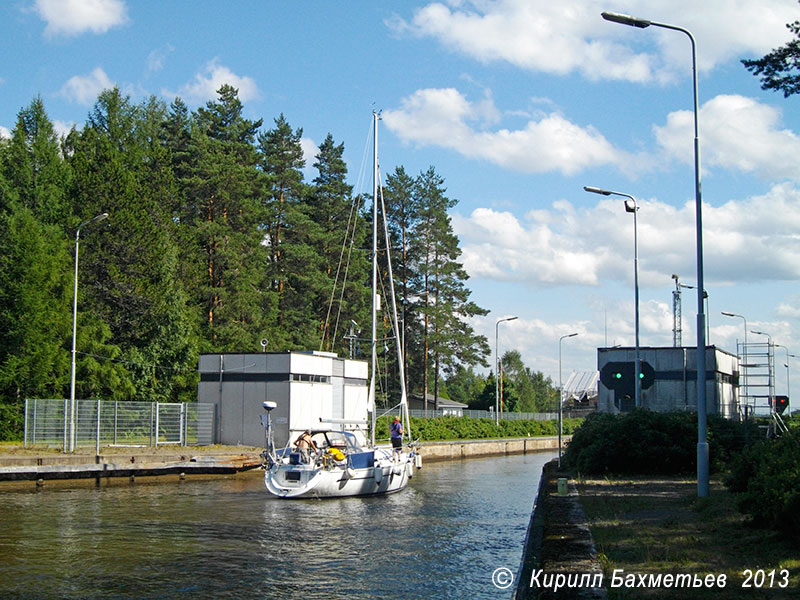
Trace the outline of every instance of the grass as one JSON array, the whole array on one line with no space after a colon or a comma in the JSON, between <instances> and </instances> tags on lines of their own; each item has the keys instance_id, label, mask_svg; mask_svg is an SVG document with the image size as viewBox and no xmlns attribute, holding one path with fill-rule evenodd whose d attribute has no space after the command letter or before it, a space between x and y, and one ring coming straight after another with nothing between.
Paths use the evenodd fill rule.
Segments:
<instances>
[{"instance_id":1,"label":"grass","mask_svg":"<svg viewBox=\"0 0 800 600\"><path fill-rule=\"evenodd\" d=\"M609 599L648 598L780 599L800 597L800 542L775 531L755 527L737 510L732 496L719 481L712 481L709 498L696 498L696 482L678 478L642 478L619 479L578 479L578 486L582 506L586 513L596 549L603 567ZM623 569L625 574L724 574L728 577L725 589L609 588L614 569ZM743 588L746 569L770 571L775 569L774 585L769 588L769 576L760 588ZM788 570L788 587L778 587L781 569Z\"/></svg>"}]
</instances>

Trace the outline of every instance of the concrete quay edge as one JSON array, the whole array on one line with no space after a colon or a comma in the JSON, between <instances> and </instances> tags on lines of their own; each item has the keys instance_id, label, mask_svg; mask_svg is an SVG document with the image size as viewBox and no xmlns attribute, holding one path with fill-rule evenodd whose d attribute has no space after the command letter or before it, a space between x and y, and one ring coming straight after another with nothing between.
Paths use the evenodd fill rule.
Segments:
<instances>
[{"instance_id":1,"label":"concrete quay edge","mask_svg":"<svg viewBox=\"0 0 800 600\"><path fill-rule=\"evenodd\" d=\"M523 554L517 574L513 600L603 600L608 596L605 587L564 587L558 590L538 589L533 583L532 577L534 570L539 570L550 578L562 574L566 576L572 575L576 578L587 574L592 582L597 575L602 576L603 570L598 558L585 513L580 503L578 490L567 474L558 471L558 463L555 459L543 466L539 488L534 504L523 547ZM567 495L558 494L558 478L567 478ZM538 580L547 581L542 575Z\"/></svg>"},{"instance_id":2,"label":"concrete quay edge","mask_svg":"<svg viewBox=\"0 0 800 600\"><path fill-rule=\"evenodd\" d=\"M152 476L174 474L229 474L258 467L261 463L260 452L221 453L211 455L199 453L193 456L192 447L184 447L179 452L161 453L136 452L93 455L81 454L49 454L38 456L0 456L0 481L32 481L58 479L77 479L140 476ZM466 440L419 443L417 447L424 461L438 461L518 454L558 449L557 436L535 438L517 438L482 440Z\"/></svg>"}]
</instances>

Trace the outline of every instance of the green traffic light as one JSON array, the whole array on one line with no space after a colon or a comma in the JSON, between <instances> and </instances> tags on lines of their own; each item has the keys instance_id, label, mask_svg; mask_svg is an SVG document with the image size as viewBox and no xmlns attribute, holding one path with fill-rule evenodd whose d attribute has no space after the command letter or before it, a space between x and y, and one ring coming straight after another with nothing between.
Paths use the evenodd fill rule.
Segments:
<instances>
[{"instance_id":1,"label":"green traffic light","mask_svg":"<svg viewBox=\"0 0 800 600\"><path fill-rule=\"evenodd\" d=\"M619 372L615 373L615 379L620 379L622 378L622 374Z\"/></svg>"}]
</instances>

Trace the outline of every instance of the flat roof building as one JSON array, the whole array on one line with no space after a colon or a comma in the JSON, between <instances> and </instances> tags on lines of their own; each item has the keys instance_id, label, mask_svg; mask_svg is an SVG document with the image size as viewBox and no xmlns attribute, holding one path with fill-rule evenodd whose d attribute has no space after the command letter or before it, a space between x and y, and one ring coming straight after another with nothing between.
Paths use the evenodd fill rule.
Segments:
<instances>
[{"instance_id":1,"label":"flat roof building","mask_svg":"<svg viewBox=\"0 0 800 600\"><path fill-rule=\"evenodd\" d=\"M641 406L652 411L697 410L697 356L695 347L639 347L642 377ZM615 413L631 411L634 407L634 372L635 347L614 347L610 348L598 348L598 368L600 375L598 391L598 411ZM706 346L706 370L705 374L707 413L721 415L728 418L739 418L740 412L739 385L739 361L737 356L711 346Z\"/></svg>"},{"instance_id":2,"label":"flat roof building","mask_svg":"<svg viewBox=\"0 0 800 600\"><path fill-rule=\"evenodd\" d=\"M368 387L368 362L340 358L333 353L292 351L279 353L229 353L203 354L199 358L198 402L215 405L214 444L264 446L265 432L261 424L264 400L274 401L279 406L271 412L275 445L281 447L306 429L352 429L356 426L342 424L341 421L365 421L367 417Z\"/></svg>"}]
</instances>

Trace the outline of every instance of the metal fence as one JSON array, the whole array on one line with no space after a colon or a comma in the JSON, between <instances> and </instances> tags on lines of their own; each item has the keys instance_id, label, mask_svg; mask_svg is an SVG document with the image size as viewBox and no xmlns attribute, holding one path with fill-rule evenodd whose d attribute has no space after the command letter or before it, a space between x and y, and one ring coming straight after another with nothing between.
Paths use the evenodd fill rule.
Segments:
<instances>
[{"instance_id":1,"label":"metal fence","mask_svg":"<svg viewBox=\"0 0 800 600\"><path fill-rule=\"evenodd\" d=\"M206 445L213 443L214 417L215 406L210 404L184 403L118 402L94 400L76 400L75 429L75 446L82 446L149 446L154 447L167 444L182 445ZM69 400L55 399L28 399L25 405L24 446L39 444L68 448L70 429Z\"/></svg>"},{"instance_id":2,"label":"metal fence","mask_svg":"<svg viewBox=\"0 0 800 600\"><path fill-rule=\"evenodd\" d=\"M471 418L482 418L495 419L495 413L491 411L465 409L461 410L447 409L432 410L412 409L409 412L410 416L424 418L434 418L448 416L455 416ZM558 420L558 412L538 413L506 412L499 413L499 419L504 420ZM576 418L585 417L597 410L594 409L564 409L562 413L562 418Z\"/></svg>"}]
</instances>

